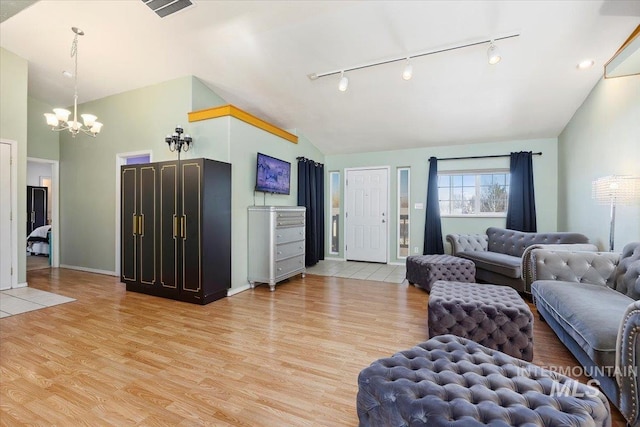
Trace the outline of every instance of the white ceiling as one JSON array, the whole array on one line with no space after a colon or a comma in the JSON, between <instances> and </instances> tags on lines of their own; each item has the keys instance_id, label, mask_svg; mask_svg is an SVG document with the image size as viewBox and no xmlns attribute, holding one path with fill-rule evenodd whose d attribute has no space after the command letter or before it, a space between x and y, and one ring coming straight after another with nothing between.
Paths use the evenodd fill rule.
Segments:
<instances>
[{"instance_id":1,"label":"white ceiling","mask_svg":"<svg viewBox=\"0 0 640 427\"><path fill-rule=\"evenodd\" d=\"M285 129L296 129L326 154L332 154L558 136L603 73L603 67L640 22L640 1L221 1L195 0L196 6L161 19L140 0L40 1L0 23L0 45L29 61L29 94L50 104L64 106L72 103L73 80L62 76L62 70L73 70L70 48L73 39L72 26L80 27L87 34L79 40L79 99L84 102L188 75L195 75L227 101ZM346 93L337 91L338 75L310 81L308 75L460 44L518 31L521 36L497 43L504 59L493 67L486 62L486 44L414 59L412 80L401 79L402 62L349 72L350 84ZM575 64L586 58L594 59L595 67L579 72Z\"/></svg>"}]
</instances>

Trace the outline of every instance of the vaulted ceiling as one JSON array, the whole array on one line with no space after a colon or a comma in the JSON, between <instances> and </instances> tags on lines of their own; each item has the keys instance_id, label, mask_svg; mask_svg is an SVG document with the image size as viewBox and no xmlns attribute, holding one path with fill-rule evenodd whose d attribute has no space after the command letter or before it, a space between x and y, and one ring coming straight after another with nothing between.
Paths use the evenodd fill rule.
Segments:
<instances>
[{"instance_id":1,"label":"vaulted ceiling","mask_svg":"<svg viewBox=\"0 0 640 427\"><path fill-rule=\"evenodd\" d=\"M224 1L194 0L195 5L162 19L140 0L39 1L5 19L5 12L12 2L3 0L0 46L29 61L29 95L57 106L72 104L73 80L64 77L61 71L73 69L70 53L73 25L85 31L79 43L79 102L84 102L188 75L195 75L227 101L286 129L296 129L326 154L331 154L519 139L557 137L603 74L603 67L640 22L640 1ZM310 81L309 75L446 48L515 33L520 35L497 43L503 58L497 65L488 65L485 44L414 58L412 80L404 81L402 77L403 61L348 72L349 86L346 92L337 91L339 74ZM596 64L588 70L577 70L577 63L591 58Z\"/></svg>"}]
</instances>

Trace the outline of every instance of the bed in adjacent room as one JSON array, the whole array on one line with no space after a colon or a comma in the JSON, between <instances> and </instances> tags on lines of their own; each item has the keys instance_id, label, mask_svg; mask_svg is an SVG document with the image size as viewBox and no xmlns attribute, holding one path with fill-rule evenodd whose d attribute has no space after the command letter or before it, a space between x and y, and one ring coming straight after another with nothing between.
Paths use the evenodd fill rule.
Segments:
<instances>
[{"instance_id":1,"label":"bed in adjacent room","mask_svg":"<svg viewBox=\"0 0 640 427\"><path fill-rule=\"evenodd\" d=\"M36 255L49 256L50 252L50 246L49 248L50 239L50 235L51 225L45 225L35 229L27 238L27 253L31 255Z\"/></svg>"}]
</instances>

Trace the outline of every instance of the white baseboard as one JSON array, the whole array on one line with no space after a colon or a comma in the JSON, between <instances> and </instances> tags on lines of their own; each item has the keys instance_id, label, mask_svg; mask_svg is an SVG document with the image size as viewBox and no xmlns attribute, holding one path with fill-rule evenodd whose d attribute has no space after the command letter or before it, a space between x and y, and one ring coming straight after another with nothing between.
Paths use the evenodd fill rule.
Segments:
<instances>
[{"instance_id":1,"label":"white baseboard","mask_svg":"<svg viewBox=\"0 0 640 427\"><path fill-rule=\"evenodd\" d=\"M84 267L61 264L59 268L63 268L88 272L92 273L105 275L114 276L118 277L120 275L113 271L102 270Z\"/></svg>"},{"instance_id":2,"label":"white baseboard","mask_svg":"<svg viewBox=\"0 0 640 427\"><path fill-rule=\"evenodd\" d=\"M388 265L405 266L405 263L401 262L392 262L388 263Z\"/></svg>"},{"instance_id":3,"label":"white baseboard","mask_svg":"<svg viewBox=\"0 0 640 427\"><path fill-rule=\"evenodd\" d=\"M13 287L10 283L8 287L0 288L0 291L5 291L18 288L28 287L28 283L26 282L23 283L19 283L14 286Z\"/></svg>"},{"instance_id":4,"label":"white baseboard","mask_svg":"<svg viewBox=\"0 0 640 427\"><path fill-rule=\"evenodd\" d=\"M346 259L344 258L335 257L329 256L325 256L325 261L346 261Z\"/></svg>"},{"instance_id":5,"label":"white baseboard","mask_svg":"<svg viewBox=\"0 0 640 427\"><path fill-rule=\"evenodd\" d=\"M248 284L247 284L244 286L233 288L228 289L227 293L227 297L229 297L248 290L250 289L250 285Z\"/></svg>"}]
</instances>

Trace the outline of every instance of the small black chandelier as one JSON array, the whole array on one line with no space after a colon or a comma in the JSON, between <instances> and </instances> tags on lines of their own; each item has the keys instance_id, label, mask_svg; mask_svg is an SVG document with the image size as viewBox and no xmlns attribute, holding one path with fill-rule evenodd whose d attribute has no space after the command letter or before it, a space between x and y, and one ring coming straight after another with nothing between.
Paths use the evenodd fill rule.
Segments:
<instances>
[{"instance_id":1,"label":"small black chandelier","mask_svg":"<svg viewBox=\"0 0 640 427\"><path fill-rule=\"evenodd\" d=\"M188 151L190 146L193 142L192 137L188 134L183 135L184 131L181 125L177 125L173 134L165 136L165 141L168 145L171 152L178 151L178 159L180 159L180 153Z\"/></svg>"}]
</instances>

